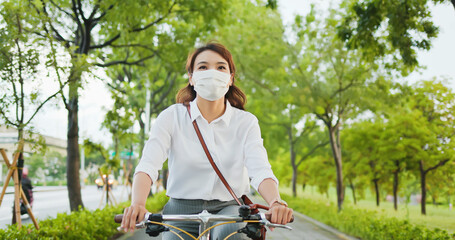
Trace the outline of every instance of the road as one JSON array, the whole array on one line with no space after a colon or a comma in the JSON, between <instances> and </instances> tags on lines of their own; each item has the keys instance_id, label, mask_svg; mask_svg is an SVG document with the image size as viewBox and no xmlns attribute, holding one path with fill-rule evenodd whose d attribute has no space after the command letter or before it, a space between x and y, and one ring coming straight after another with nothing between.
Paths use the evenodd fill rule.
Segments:
<instances>
[{"instance_id":1,"label":"road","mask_svg":"<svg viewBox=\"0 0 455 240\"><path fill-rule=\"evenodd\" d=\"M33 212L37 219L55 218L58 213L70 212L68 197L66 186L61 187L36 187L34 193ZM96 186L84 186L81 192L84 205L87 209L94 210L100 207L100 203L103 208L105 204L105 199L101 202L103 190L98 190ZM0 228L6 228L8 224L11 224L12 212L12 208L14 200L14 194L6 194L0 207ZM117 186L113 191L115 197L118 202L127 200L126 191L122 191L124 186ZM29 218L25 219L26 215L23 215L23 220L23 224L28 224L33 222ZM13 188L7 187L7 193L12 192Z\"/></svg>"}]
</instances>

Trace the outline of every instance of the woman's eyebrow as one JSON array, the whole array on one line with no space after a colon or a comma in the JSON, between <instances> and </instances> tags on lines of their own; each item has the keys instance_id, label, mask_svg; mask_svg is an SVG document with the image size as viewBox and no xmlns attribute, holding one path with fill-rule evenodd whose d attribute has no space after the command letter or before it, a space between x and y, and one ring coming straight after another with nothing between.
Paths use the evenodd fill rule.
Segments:
<instances>
[{"instance_id":1,"label":"woman's eyebrow","mask_svg":"<svg viewBox=\"0 0 455 240\"><path fill-rule=\"evenodd\" d=\"M198 62L196 65L204 64L208 64L208 62L206 61L200 61L202 62ZM226 62L217 62L217 64L228 65Z\"/></svg>"}]
</instances>

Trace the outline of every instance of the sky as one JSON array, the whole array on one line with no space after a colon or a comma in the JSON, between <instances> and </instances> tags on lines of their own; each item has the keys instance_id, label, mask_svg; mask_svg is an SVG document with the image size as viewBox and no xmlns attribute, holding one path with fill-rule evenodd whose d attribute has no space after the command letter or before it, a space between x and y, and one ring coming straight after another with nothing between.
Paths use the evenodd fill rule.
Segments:
<instances>
[{"instance_id":1,"label":"sky","mask_svg":"<svg viewBox=\"0 0 455 240\"><path fill-rule=\"evenodd\" d=\"M452 57L455 56L455 31L455 10L450 3L443 5L432 6L431 10L435 24L440 27L440 33L437 39L433 40L431 50L418 52L418 60L426 69L413 73L404 80L411 82L431 79L434 77L444 77L450 79L450 85L455 91L455 62ZM112 142L110 134L105 129L101 129L101 123L103 122L106 111L112 107L113 103L110 94L102 80L97 79L93 79L81 92L79 103L79 136L81 141L88 138L96 142L101 142L106 146ZM43 135L66 139L67 119L67 112L63 107L47 106L36 117L32 123L35 129ZM282 15L284 24L289 24L293 21L295 14L305 15L309 11L311 2L317 3L316 6L321 9L328 7L331 2L339 2L337 1L317 1L279 0L278 5L278 9Z\"/></svg>"}]
</instances>

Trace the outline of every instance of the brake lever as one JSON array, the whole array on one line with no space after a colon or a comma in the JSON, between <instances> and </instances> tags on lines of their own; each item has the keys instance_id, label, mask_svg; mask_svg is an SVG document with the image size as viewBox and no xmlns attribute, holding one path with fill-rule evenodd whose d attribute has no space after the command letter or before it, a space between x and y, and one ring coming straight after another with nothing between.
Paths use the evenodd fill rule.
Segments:
<instances>
[{"instance_id":1,"label":"brake lever","mask_svg":"<svg viewBox=\"0 0 455 240\"><path fill-rule=\"evenodd\" d=\"M292 227L285 225L280 224L276 224L272 223L266 219L266 217L264 213L259 213L261 217L261 221L260 222L266 226L270 228L271 227L277 228L281 228L289 230L292 230Z\"/></svg>"}]
</instances>

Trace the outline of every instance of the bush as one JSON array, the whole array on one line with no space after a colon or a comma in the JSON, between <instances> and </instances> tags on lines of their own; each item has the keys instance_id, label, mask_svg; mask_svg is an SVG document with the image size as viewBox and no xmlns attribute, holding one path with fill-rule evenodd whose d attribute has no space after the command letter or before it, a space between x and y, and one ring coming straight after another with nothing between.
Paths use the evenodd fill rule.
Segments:
<instances>
[{"instance_id":1,"label":"bush","mask_svg":"<svg viewBox=\"0 0 455 240\"><path fill-rule=\"evenodd\" d=\"M447 231L438 229L432 230L422 226L410 224L408 221L380 216L375 212L361 209L356 209L350 206L344 206L343 210L338 213L336 204L326 201L324 202L301 198L294 198L288 195L282 194L282 196L294 210L305 214L350 235L363 239L397 239L395 240L421 239L430 240L428 239L448 240L455 239L455 234L450 235Z\"/></svg>"},{"instance_id":2,"label":"bush","mask_svg":"<svg viewBox=\"0 0 455 240\"><path fill-rule=\"evenodd\" d=\"M58 214L56 218L39 221L40 230L36 230L33 224L23 226L19 231L15 225L10 226L6 229L0 229L0 239L108 239L118 233L117 228L120 224L115 223L113 219L115 215L123 213L123 209L129 205L129 202L125 202L113 207L109 206L102 209L98 209L94 211L82 210L68 214L64 213ZM161 192L153 197L148 199L146 205L147 209L153 212L159 211L167 201L167 197L165 196L165 192Z\"/></svg>"}]
</instances>

